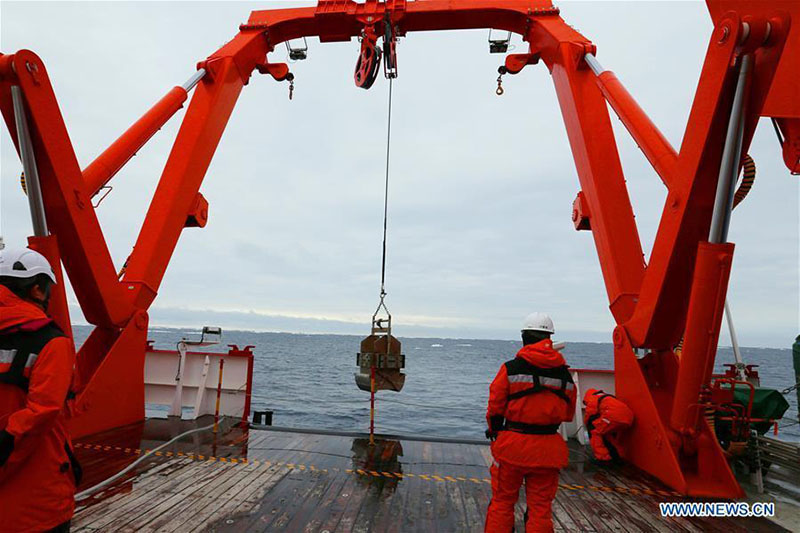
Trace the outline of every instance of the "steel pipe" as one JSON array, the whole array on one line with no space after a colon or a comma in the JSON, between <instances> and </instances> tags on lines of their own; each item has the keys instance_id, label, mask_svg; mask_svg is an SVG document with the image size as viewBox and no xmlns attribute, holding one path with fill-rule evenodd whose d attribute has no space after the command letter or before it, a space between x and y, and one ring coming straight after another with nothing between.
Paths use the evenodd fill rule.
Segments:
<instances>
[{"instance_id":1,"label":"steel pipe","mask_svg":"<svg viewBox=\"0 0 800 533\"><path fill-rule=\"evenodd\" d=\"M593 72L598 76L605 71L605 70L593 54L587 53L585 56L585 60Z\"/></svg>"},{"instance_id":2,"label":"steel pipe","mask_svg":"<svg viewBox=\"0 0 800 533\"><path fill-rule=\"evenodd\" d=\"M205 75L207 71L203 68L196 71L181 87L187 92L194 88Z\"/></svg>"},{"instance_id":3,"label":"steel pipe","mask_svg":"<svg viewBox=\"0 0 800 533\"><path fill-rule=\"evenodd\" d=\"M739 171L744 131L744 108L747 85L752 65L752 55L746 55L741 58L736 86L721 163L709 237L709 243L723 243L727 241L736 183Z\"/></svg>"},{"instance_id":4,"label":"steel pipe","mask_svg":"<svg viewBox=\"0 0 800 533\"><path fill-rule=\"evenodd\" d=\"M738 339L734 325L728 301L726 299L724 310L727 323L729 330L730 338L734 355L737 378L742 381L746 380L745 366L739 346Z\"/></svg>"},{"instance_id":5,"label":"steel pipe","mask_svg":"<svg viewBox=\"0 0 800 533\"><path fill-rule=\"evenodd\" d=\"M46 219L37 166L26 115L23 95L20 87L15 85L11 89L20 156L25 174L27 194L34 235L38 237L44 237L49 234Z\"/></svg>"}]
</instances>

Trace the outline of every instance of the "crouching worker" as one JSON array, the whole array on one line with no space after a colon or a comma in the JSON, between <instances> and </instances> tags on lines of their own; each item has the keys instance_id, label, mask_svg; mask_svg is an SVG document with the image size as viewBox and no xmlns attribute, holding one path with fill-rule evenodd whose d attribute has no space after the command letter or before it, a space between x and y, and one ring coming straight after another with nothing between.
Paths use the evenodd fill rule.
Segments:
<instances>
[{"instance_id":1,"label":"crouching worker","mask_svg":"<svg viewBox=\"0 0 800 533\"><path fill-rule=\"evenodd\" d=\"M71 443L65 424L67 395L71 383L75 357L72 341L63 334L46 314L51 286L57 280L47 260L37 252L26 249L0 249L0 529L4 532L67 532L75 505L74 496L81 470L72 454Z\"/></svg>"},{"instance_id":2,"label":"crouching worker","mask_svg":"<svg viewBox=\"0 0 800 533\"><path fill-rule=\"evenodd\" d=\"M619 461L617 446L619 435L633 424L634 414L627 405L615 397L600 390L588 389L583 399L584 409L584 425L589 433L590 443L594 457L599 461Z\"/></svg>"},{"instance_id":3,"label":"crouching worker","mask_svg":"<svg viewBox=\"0 0 800 533\"><path fill-rule=\"evenodd\" d=\"M563 356L553 348L550 338L554 331L553 322L546 314L534 313L526 319L522 332L523 346L514 359L505 363L500 369L491 385L487 414L488 425L487 436L492 440L491 449L494 460L491 468L492 496L487 515L485 531L491 533L510 533L514 527L514 509L521 485L525 484L527 508L526 514L526 532L552 532L553 528L551 505L558 488L559 470L568 464L568 452L566 444L558 431L560 423L573 419L575 409L576 395L574 384Z\"/></svg>"}]
</instances>

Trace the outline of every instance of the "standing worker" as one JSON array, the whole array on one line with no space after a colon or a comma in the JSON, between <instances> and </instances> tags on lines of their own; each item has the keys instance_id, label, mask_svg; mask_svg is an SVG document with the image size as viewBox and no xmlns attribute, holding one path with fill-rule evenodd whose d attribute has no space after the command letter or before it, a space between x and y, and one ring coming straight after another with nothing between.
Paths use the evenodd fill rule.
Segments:
<instances>
[{"instance_id":1,"label":"standing worker","mask_svg":"<svg viewBox=\"0 0 800 533\"><path fill-rule=\"evenodd\" d=\"M619 461L619 456L616 445L619 433L627 429L633 424L634 414L628 406L614 396L603 391L589 388L583 398L584 410L584 425L589 434L591 447L595 458L599 461Z\"/></svg>"},{"instance_id":2,"label":"standing worker","mask_svg":"<svg viewBox=\"0 0 800 533\"><path fill-rule=\"evenodd\" d=\"M526 532L552 532L553 528L551 505L558 488L559 471L569 463L567 446L558 431L560 424L573 418L575 411L576 393L574 384L562 354L554 349L550 338L554 331L553 321L543 313L533 313L526 318L522 331L523 346L514 359L504 363L491 385L487 413L488 428L486 435L492 440L491 449L494 460L491 467L492 497L488 510L485 529L486 533L507 533L514 530L514 509L523 480L525 484L527 507L526 515Z\"/></svg>"},{"instance_id":3,"label":"standing worker","mask_svg":"<svg viewBox=\"0 0 800 533\"><path fill-rule=\"evenodd\" d=\"M70 438L66 428L66 401L72 378L75 358L73 344L46 314L51 286L57 280L48 261L40 253L26 249L0 249L0 529L5 532L67 532L74 509L74 495L80 476L80 467L73 456Z\"/></svg>"}]
</instances>

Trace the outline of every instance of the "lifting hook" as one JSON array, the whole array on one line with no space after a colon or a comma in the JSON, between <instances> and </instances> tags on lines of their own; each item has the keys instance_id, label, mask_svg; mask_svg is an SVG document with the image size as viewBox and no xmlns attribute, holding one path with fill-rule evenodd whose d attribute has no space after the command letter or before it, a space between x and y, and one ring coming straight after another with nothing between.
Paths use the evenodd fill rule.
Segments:
<instances>
[{"instance_id":1,"label":"lifting hook","mask_svg":"<svg viewBox=\"0 0 800 533\"><path fill-rule=\"evenodd\" d=\"M502 86L502 76L508 73L508 71L505 66L499 66L498 71L499 75L497 79L497 85L496 94L501 97L504 93L504 90Z\"/></svg>"},{"instance_id":2,"label":"lifting hook","mask_svg":"<svg viewBox=\"0 0 800 533\"><path fill-rule=\"evenodd\" d=\"M502 86L502 76L509 74L518 74L526 65L539 63L540 57L540 53L536 51L532 51L524 54L512 54L507 56L503 65L498 68L498 73L496 94L500 96L504 94L504 90Z\"/></svg>"},{"instance_id":3,"label":"lifting hook","mask_svg":"<svg viewBox=\"0 0 800 533\"><path fill-rule=\"evenodd\" d=\"M290 72L288 64L282 63L270 63L266 61L263 63L256 64L256 70L262 74L269 74L277 81L289 81L289 100L292 100L294 88L294 74Z\"/></svg>"}]
</instances>

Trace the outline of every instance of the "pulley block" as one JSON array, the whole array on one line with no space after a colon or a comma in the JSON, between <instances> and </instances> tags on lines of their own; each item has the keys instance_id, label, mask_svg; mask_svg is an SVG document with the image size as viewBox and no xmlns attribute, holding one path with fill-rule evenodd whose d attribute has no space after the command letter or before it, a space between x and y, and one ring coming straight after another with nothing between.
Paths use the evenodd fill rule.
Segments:
<instances>
[{"instance_id":1,"label":"pulley block","mask_svg":"<svg viewBox=\"0 0 800 533\"><path fill-rule=\"evenodd\" d=\"M390 20L387 15L384 25L383 57L384 63L384 74L387 79L392 79L397 77L397 61L396 46L397 40L395 32Z\"/></svg>"},{"instance_id":2,"label":"pulley block","mask_svg":"<svg viewBox=\"0 0 800 533\"><path fill-rule=\"evenodd\" d=\"M377 78L381 63L381 50L377 45L377 37L371 28L367 28L364 32L361 42L361 48L354 75L354 79L356 86L365 89L369 89L374 83Z\"/></svg>"}]
</instances>

